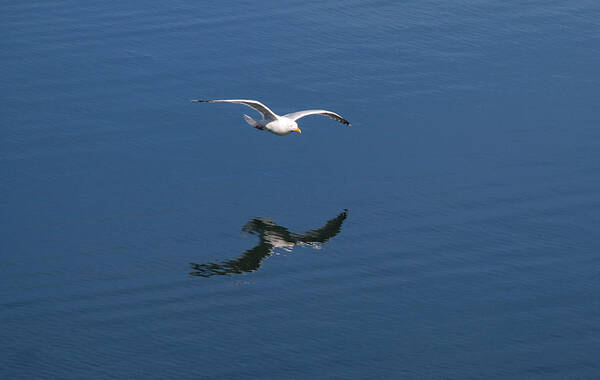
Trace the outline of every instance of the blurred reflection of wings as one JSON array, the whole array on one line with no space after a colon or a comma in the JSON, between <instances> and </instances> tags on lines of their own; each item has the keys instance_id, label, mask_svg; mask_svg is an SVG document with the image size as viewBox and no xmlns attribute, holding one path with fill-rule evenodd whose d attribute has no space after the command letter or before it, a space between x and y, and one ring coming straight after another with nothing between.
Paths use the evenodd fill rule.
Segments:
<instances>
[{"instance_id":1,"label":"blurred reflection of wings","mask_svg":"<svg viewBox=\"0 0 600 380\"><path fill-rule=\"evenodd\" d=\"M287 228L278 225L266 218L258 218L250 220L243 228L244 232L258 235L259 239L259 244L253 248L245 252L237 259L225 261L221 263L190 264L193 270L190 274L196 276L209 277L215 275L235 274L254 271L258 269L263 259L273 254L276 248L282 248L290 251L295 245L307 245L319 249L321 244L336 236L340 232L342 224L348 214L348 210L344 210L341 214L330 220L322 227L318 229L309 230L302 234L290 233Z\"/></svg>"}]
</instances>

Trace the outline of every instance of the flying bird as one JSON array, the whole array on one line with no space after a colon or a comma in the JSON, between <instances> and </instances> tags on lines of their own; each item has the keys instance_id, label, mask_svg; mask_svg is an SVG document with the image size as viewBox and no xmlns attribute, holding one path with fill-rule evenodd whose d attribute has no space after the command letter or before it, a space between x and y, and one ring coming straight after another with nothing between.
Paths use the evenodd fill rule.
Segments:
<instances>
[{"instance_id":1,"label":"flying bird","mask_svg":"<svg viewBox=\"0 0 600 380\"><path fill-rule=\"evenodd\" d=\"M274 254L276 249L282 249L290 251L296 246L308 246L318 249L326 242L340 233L342 225L348 214L348 210L345 210L336 217L328 221L322 227L301 233L290 232L286 227L281 226L266 218L256 218L249 221L243 228L244 232L258 235L259 239L258 245L244 252L240 257L219 263L207 263L201 264L189 263L193 270L190 274L194 276L209 277L216 275L237 274L259 270L262 260Z\"/></svg>"},{"instance_id":2,"label":"flying bird","mask_svg":"<svg viewBox=\"0 0 600 380\"><path fill-rule=\"evenodd\" d=\"M302 133L296 122L299 119L311 115L324 115L350 127L350 123L340 115L331 111L323 110L305 110L287 114L282 116L277 115L266 106L260 102L255 100L233 99L221 99L219 100L190 100L194 102L219 103L234 103L243 104L257 111L263 115L263 120L256 120L247 115L244 115L245 122L259 130L266 130L277 135L286 135L292 132Z\"/></svg>"}]
</instances>

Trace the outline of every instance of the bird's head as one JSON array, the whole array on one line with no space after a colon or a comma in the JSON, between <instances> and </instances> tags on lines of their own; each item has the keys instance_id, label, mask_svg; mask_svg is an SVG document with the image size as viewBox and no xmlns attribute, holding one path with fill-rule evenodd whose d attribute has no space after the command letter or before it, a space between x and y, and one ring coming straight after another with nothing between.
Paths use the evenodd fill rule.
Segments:
<instances>
[{"instance_id":1,"label":"bird's head","mask_svg":"<svg viewBox=\"0 0 600 380\"><path fill-rule=\"evenodd\" d=\"M292 123L290 125L291 132L296 132L300 134L301 133L302 133L301 129L300 129L295 121L292 121Z\"/></svg>"}]
</instances>

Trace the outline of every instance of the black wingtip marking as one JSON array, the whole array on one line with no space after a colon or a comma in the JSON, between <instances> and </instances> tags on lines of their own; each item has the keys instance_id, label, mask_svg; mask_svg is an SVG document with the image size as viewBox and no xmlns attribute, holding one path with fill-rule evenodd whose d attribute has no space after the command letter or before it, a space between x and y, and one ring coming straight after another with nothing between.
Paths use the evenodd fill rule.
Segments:
<instances>
[{"instance_id":1,"label":"black wingtip marking","mask_svg":"<svg viewBox=\"0 0 600 380\"><path fill-rule=\"evenodd\" d=\"M216 101L212 100L197 99L194 99L190 100L190 102L199 103L213 103Z\"/></svg>"}]
</instances>

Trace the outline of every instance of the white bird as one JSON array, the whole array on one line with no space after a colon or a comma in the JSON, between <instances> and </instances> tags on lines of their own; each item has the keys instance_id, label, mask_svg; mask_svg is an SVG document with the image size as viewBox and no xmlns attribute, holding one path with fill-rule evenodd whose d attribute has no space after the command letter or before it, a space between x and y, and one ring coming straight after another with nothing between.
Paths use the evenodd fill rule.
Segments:
<instances>
[{"instance_id":1,"label":"white bird","mask_svg":"<svg viewBox=\"0 0 600 380\"><path fill-rule=\"evenodd\" d=\"M260 102L255 100L233 99L221 99L219 100L190 100L194 102L221 103L234 103L243 104L257 111L263 115L263 120L256 120L245 114L244 117L245 121L250 125L260 130L266 130L277 135L286 135L292 132L302 133L296 122L300 118L311 115L323 115L335 120L346 125L350 126L350 123L338 114L331 111L323 110L308 110L300 111L280 116L276 114L266 106Z\"/></svg>"}]
</instances>

